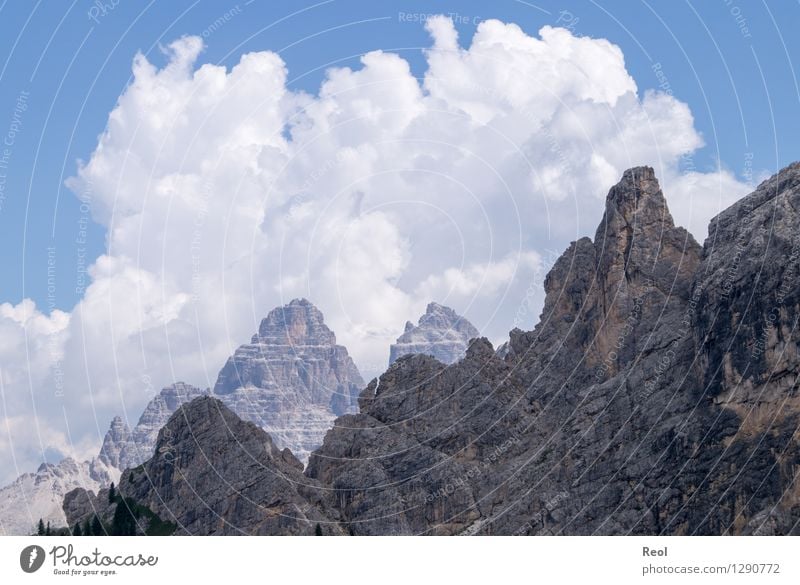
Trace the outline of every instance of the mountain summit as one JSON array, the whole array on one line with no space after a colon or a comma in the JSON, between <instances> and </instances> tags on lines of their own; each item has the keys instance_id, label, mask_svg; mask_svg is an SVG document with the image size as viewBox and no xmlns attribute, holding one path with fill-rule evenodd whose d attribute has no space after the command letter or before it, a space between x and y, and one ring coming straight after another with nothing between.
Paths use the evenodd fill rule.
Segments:
<instances>
[{"instance_id":1,"label":"mountain summit","mask_svg":"<svg viewBox=\"0 0 800 585\"><path fill-rule=\"evenodd\" d=\"M364 384L359 372L344 346L337 345L334 333L325 325L322 313L307 299L295 299L285 306L274 309L261 322L258 333L253 336L251 342L239 347L221 370L212 393L241 417L267 430L280 447L289 447L304 462L311 451L317 448L336 417L356 410L358 395Z\"/></svg>"},{"instance_id":2,"label":"mountain summit","mask_svg":"<svg viewBox=\"0 0 800 585\"><path fill-rule=\"evenodd\" d=\"M426 313L419 318L418 325L414 325L410 321L406 323L404 332L390 348L389 366L402 356L412 354L421 354L433 356L445 364L451 364L463 358L470 340L479 336L478 330L467 320L459 315L452 309L434 302L427 305Z\"/></svg>"}]
</instances>

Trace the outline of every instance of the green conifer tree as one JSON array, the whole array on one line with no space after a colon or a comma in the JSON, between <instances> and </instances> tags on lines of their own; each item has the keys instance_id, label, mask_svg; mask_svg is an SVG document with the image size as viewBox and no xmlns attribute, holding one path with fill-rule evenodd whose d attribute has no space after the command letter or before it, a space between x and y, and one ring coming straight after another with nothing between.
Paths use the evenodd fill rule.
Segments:
<instances>
[{"instance_id":1,"label":"green conifer tree","mask_svg":"<svg viewBox=\"0 0 800 585\"><path fill-rule=\"evenodd\" d=\"M42 519L40 518L39 522L38 523L37 535L42 536L46 535L45 534L45 527Z\"/></svg>"},{"instance_id":2,"label":"green conifer tree","mask_svg":"<svg viewBox=\"0 0 800 585\"><path fill-rule=\"evenodd\" d=\"M111 535L122 536L127 536L136 535L136 529L137 525L135 513L135 504L132 500L124 498L119 498L112 522L111 531Z\"/></svg>"},{"instance_id":3,"label":"green conifer tree","mask_svg":"<svg viewBox=\"0 0 800 585\"><path fill-rule=\"evenodd\" d=\"M92 521L91 531L94 536L102 536L106 534L104 530L101 522L97 515L95 515Z\"/></svg>"}]
</instances>

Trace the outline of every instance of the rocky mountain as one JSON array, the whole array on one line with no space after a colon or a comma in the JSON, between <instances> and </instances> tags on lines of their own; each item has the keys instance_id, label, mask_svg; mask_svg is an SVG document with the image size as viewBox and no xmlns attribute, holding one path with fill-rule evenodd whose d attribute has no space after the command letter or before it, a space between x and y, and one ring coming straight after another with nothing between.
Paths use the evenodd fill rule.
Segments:
<instances>
[{"instance_id":1,"label":"rocky mountain","mask_svg":"<svg viewBox=\"0 0 800 585\"><path fill-rule=\"evenodd\" d=\"M320 446L324 436L339 415L356 411L358 394L364 385L358 370L344 347L337 345L334 333L325 325L322 313L306 300L296 299L287 305L273 310L263 321L250 343L239 347L220 372L213 393L243 419L251 421L269 431L278 445L289 448L305 463L311 451ZM0 518L7 533L24 534L28 532L30 520L25 497L49 502L34 508L55 525L64 527L65 521L60 504L66 492L79 486L95 492L117 480L123 470L136 467L153 455L158 432L181 405L210 392L179 382L163 388L146 406L136 426L131 430L120 416L113 419L97 457L91 461L67 465L60 470L59 474L27 474L0 491ZM103 470L93 476L87 476L83 469ZM96 477L92 482L85 477Z\"/></svg>"},{"instance_id":2,"label":"rocky mountain","mask_svg":"<svg viewBox=\"0 0 800 585\"><path fill-rule=\"evenodd\" d=\"M0 489L0 535L28 535L36 533L36 526L40 517L45 523L50 522L53 527L66 525L62 505L65 494L77 488L81 488L95 491L112 481L112 472L97 461L76 462L73 458L65 458L57 464L43 463L36 472L22 474L14 482Z\"/></svg>"},{"instance_id":3,"label":"rocky mountain","mask_svg":"<svg viewBox=\"0 0 800 585\"><path fill-rule=\"evenodd\" d=\"M545 279L546 299L540 322L532 332L512 331L507 349L499 355L485 338L472 341L462 361L448 367L425 354L402 357L359 395L359 413L342 415L309 460L298 494L304 530L317 518L328 519L337 530L355 534L800 534L800 450L797 437L800 409L797 386L800 303L800 164L793 164L759 186L757 190L714 219L702 248L685 229L675 226L652 168L631 168L609 192L604 216L594 237L573 242ZM225 490L221 485L250 473L246 459L232 468L222 455L211 460L226 471L217 482L193 468L192 457L176 459L175 472L154 487L129 479L129 490L149 505L187 484L196 488L199 501ZM240 514L236 507L287 502L282 486L240 499L233 490L221 516L245 533L298 534L296 526L265 525L258 515ZM191 533L219 533L220 518L193 524ZM264 464L277 473L281 464L275 454ZM208 401L197 407L199 426ZM69 501L79 501L85 492L76 489ZM216 449L232 449L230 438ZM193 515L177 502L181 516ZM262 435L249 426L254 442ZM163 465L157 456L145 465Z\"/></svg>"},{"instance_id":4,"label":"rocky mountain","mask_svg":"<svg viewBox=\"0 0 800 585\"><path fill-rule=\"evenodd\" d=\"M121 417L117 416L112 420L98 455L89 461L78 462L68 457L57 464L43 463L35 473L25 473L10 484L0 489L0 533L11 535L31 534L39 518L55 527L66 527L66 519L62 507L64 496L70 491L79 487L95 492L119 480L122 470L138 465L152 456L158 432L180 405L208 392L180 382L164 388L149 402L134 429L130 430Z\"/></svg>"},{"instance_id":5,"label":"rocky mountain","mask_svg":"<svg viewBox=\"0 0 800 585\"><path fill-rule=\"evenodd\" d=\"M432 302L427 307L426 313L420 317L418 323L415 327L410 321L406 323L404 332L390 348L389 366L402 356L412 354L421 354L433 356L445 364L452 364L464 357L470 340L478 337L480 332L467 320L448 307Z\"/></svg>"},{"instance_id":6,"label":"rocky mountain","mask_svg":"<svg viewBox=\"0 0 800 585\"><path fill-rule=\"evenodd\" d=\"M318 529L326 534L341 534L337 515L328 518L318 497L322 487L303 475L303 464L287 449L279 450L268 434L255 424L243 421L217 399L207 396L182 406L159 433L155 455L142 466L124 471L119 484L119 492L126 500L110 504L107 489L102 489L97 497L82 490L75 490L65 498L64 507L71 526L98 514L106 527L112 526L117 506L125 505L136 511L139 533L152 534L157 529L160 533L229 535L250 534L290 534L313 535Z\"/></svg>"},{"instance_id":7,"label":"rocky mountain","mask_svg":"<svg viewBox=\"0 0 800 585\"><path fill-rule=\"evenodd\" d=\"M252 337L251 343L238 348L222 369L212 393L241 417L265 429L280 448L289 447L301 461L306 461L310 452L319 447L326 432L331 428L336 416L356 411L358 394L365 384L344 346L337 345L334 333L325 325L322 313L306 299L295 299L286 306L274 309L261 323L257 334Z\"/></svg>"},{"instance_id":8,"label":"rocky mountain","mask_svg":"<svg viewBox=\"0 0 800 585\"><path fill-rule=\"evenodd\" d=\"M97 458L108 467L121 471L138 465L152 456L159 430L164 426L171 416L182 404L190 401L197 397L208 393L208 390L203 390L182 382L178 382L164 388L148 403L133 430L129 429L120 416L114 417Z\"/></svg>"},{"instance_id":9,"label":"rocky mountain","mask_svg":"<svg viewBox=\"0 0 800 585\"><path fill-rule=\"evenodd\" d=\"M159 435L157 453L143 468L160 479L155 483L124 475L121 488L165 518L174 504L176 520L190 522L193 534L221 533L230 521L240 533L305 534L312 523L351 534L800 534L800 453L797 436L800 414L797 386L800 301L800 165L794 163L714 219L702 248L686 230L675 226L652 168L631 168L609 192L604 216L594 237L573 242L545 279L546 300L540 321L532 332L512 331L506 350L498 354L485 338L472 341L463 360L450 366L424 354L402 357L359 395L359 413L342 415L311 457L302 479L288 452L278 454L257 428L240 424L207 397L184 406ZM212 449L202 450L217 476L200 466L183 421L212 433L206 419L221 416L237 430L235 438L216 431ZM71 518L86 513L87 492L75 489L64 501ZM298 507L284 522L265 523L261 510L285 510L289 503ZM264 467L270 476L283 474L296 489L281 484L261 490ZM242 432L256 453L231 461ZM162 448L178 453L173 459L160 456ZM177 492L190 500L187 505L174 498Z\"/></svg>"}]
</instances>

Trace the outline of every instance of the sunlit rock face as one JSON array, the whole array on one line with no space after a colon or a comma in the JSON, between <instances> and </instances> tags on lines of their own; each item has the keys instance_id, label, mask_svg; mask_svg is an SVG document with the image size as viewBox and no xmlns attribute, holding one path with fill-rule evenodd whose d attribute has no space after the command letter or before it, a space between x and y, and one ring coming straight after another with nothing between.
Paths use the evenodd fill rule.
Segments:
<instances>
[{"instance_id":1,"label":"sunlit rock face","mask_svg":"<svg viewBox=\"0 0 800 585\"><path fill-rule=\"evenodd\" d=\"M364 385L361 375L344 347L336 344L335 334L325 325L323 315L315 306L305 299L295 299L286 306L273 309L263 321L250 343L238 348L220 372L213 393L241 418L253 422L267 431L281 448L288 447L302 461L306 461L310 452L319 447L326 432L331 428L336 416L356 411L358 395Z\"/></svg>"}]
</instances>

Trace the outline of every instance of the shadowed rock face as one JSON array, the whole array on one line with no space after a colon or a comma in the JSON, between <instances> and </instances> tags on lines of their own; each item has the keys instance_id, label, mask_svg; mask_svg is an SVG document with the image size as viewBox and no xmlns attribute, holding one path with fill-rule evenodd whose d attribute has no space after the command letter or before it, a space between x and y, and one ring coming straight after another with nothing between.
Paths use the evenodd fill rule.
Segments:
<instances>
[{"instance_id":1,"label":"shadowed rock face","mask_svg":"<svg viewBox=\"0 0 800 585\"><path fill-rule=\"evenodd\" d=\"M798 533L800 493L795 478L800 460L793 431L798 425L796 331L798 280L780 276L797 269L790 241L800 230L797 199L800 168L794 164L717 218L704 248L700 248L689 233L675 226L651 168L631 168L608 194L605 213L594 240L584 238L572 244L551 270L545 282L546 302L540 322L533 332L513 331L505 358L496 357L485 340L474 341L465 360L446 369L423 357L403 358L363 392L360 414L340 420L310 461L307 474L338 489L330 493L356 533L611 534L649 534ZM761 324L777 300L783 301L759 355L747 365ZM737 255L736 238L750 243ZM725 285L725 274L736 273L734 285ZM785 295L777 299L780 283L787 283ZM746 303L753 292L759 301Z\"/></svg>"},{"instance_id":2,"label":"shadowed rock face","mask_svg":"<svg viewBox=\"0 0 800 585\"><path fill-rule=\"evenodd\" d=\"M426 313L420 317L417 327L407 321L404 332L390 348L389 366L402 356L412 354L420 354L433 356L444 364L452 364L464 357L469 341L479 336L477 329L467 320L448 307L432 302L427 307Z\"/></svg>"},{"instance_id":3,"label":"shadowed rock face","mask_svg":"<svg viewBox=\"0 0 800 585\"><path fill-rule=\"evenodd\" d=\"M273 310L261 323L259 330L250 343L239 347L220 372L213 394L240 416L267 430L281 447L289 447L304 462L311 451L320 445L325 434L337 416L356 411L357 395L365 385L354 363L343 346L337 345L334 333L325 325L322 313L306 299L296 299L287 305Z\"/></svg>"},{"instance_id":4,"label":"shadowed rock face","mask_svg":"<svg viewBox=\"0 0 800 585\"><path fill-rule=\"evenodd\" d=\"M159 430L164 426L174 412L183 404L189 402L195 398L208 393L208 390L203 390L182 382L178 382L164 388L148 403L132 432L119 416L114 417L97 458L108 466L120 471L137 466L152 456Z\"/></svg>"},{"instance_id":5,"label":"shadowed rock face","mask_svg":"<svg viewBox=\"0 0 800 585\"><path fill-rule=\"evenodd\" d=\"M95 490L112 480L108 469L96 460L77 462L71 458L65 458L57 464L43 463L36 472L21 474L15 481L0 489L0 535L35 535L37 522L41 518L45 524L50 523L54 527L65 526L65 518L62 509L62 502L65 495L76 488Z\"/></svg>"},{"instance_id":6,"label":"shadowed rock face","mask_svg":"<svg viewBox=\"0 0 800 585\"><path fill-rule=\"evenodd\" d=\"M300 534L313 535L317 524L327 533L338 533L341 529L320 511L323 507L314 497L320 490L316 483L303 476L301 463L287 450L279 450L268 435L256 425L241 420L218 400L207 395L181 407L159 433L155 455L142 466L124 471L118 487L119 494L154 513L162 522L174 524L174 534ZM118 504L110 503L105 489L95 498L81 490L72 491L65 500L65 510L71 526L96 513L108 523ZM139 529L146 530L151 519L141 516ZM311 489L308 499L300 493Z\"/></svg>"},{"instance_id":7,"label":"shadowed rock face","mask_svg":"<svg viewBox=\"0 0 800 585\"><path fill-rule=\"evenodd\" d=\"M153 455L157 434L172 414L181 404L207 392L179 382L165 388L149 402L134 429L130 430L121 417L114 417L106 434L99 455L90 460L78 462L68 457L56 465L44 464L34 473L23 473L12 483L0 489L0 534L30 535L39 518L55 527L65 527L66 519L62 510L62 501L68 492L79 487L95 491L117 481L123 469L138 465Z\"/></svg>"},{"instance_id":8,"label":"shadowed rock face","mask_svg":"<svg viewBox=\"0 0 800 585\"><path fill-rule=\"evenodd\" d=\"M305 463L311 450L319 446L338 415L355 411L358 394L363 386L363 381L344 347L336 345L335 335L324 323L322 314L307 300L295 300L288 305L274 310L263 320L251 343L240 347L222 370L214 390L221 399L241 417L269 430L282 447L290 447ZM58 473L43 471L21 476L16 482L0 489L0 532L26 534L40 517L52 521L54 526L62 526L66 523L60 504L68 491L80 486L95 491L118 479L123 470L138 466L153 455L158 432L180 406L210 392L179 382L163 389L148 403L134 428L130 429L120 416L113 418L98 456L90 461L56 466Z\"/></svg>"},{"instance_id":9,"label":"shadowed rock face","mask_svg":"<svg viewBox=\"0 0 800 585\"><path fill-rule=\"evenodd\" d=\"M797 434L800 412L797 395L800 246L800 164L785 169L714 220L703 249L683 228L675 227L651 168L630 169L608 195L605 214L595 237L573 242L545 279L546 299L540 322L532 332L512 331L507 350L498 355L486 339L474 339L462 360L450 367L425 354L402 357L358 396L359 413L341 416L310 459L304 474L307 485L296 490L307 520L316 514L351 534L800 534L800 452ZM153 504L187 484L200 486L199 497L226 492L217 480L194 464L197 454L178 459L181 476L168 473L158 454L151 462L157 483L127 480L138 498ZM296 525L264 524L256 513L239 514L247 500L231 495L221 516L235 519L241 530L286 534L302 532ZM227 470L223 477L262 477L243 462L222 462L233 456L231 438L217 431L211 463ZM297 501L280 485L256 493L256 503ZM208 517L195 525L195 533L215 533L220 523ZM195 504L177 504L187 518L204 512ZM87 499L79 490L68 495L65 505ZM176 414L159 440L166 448ZM197 409L195 424L214 414ZM281 468L277 456L269 457L268 469ZM260 430L248 426L251 441L258 441Z\"/></svg>"}]
</instances>

